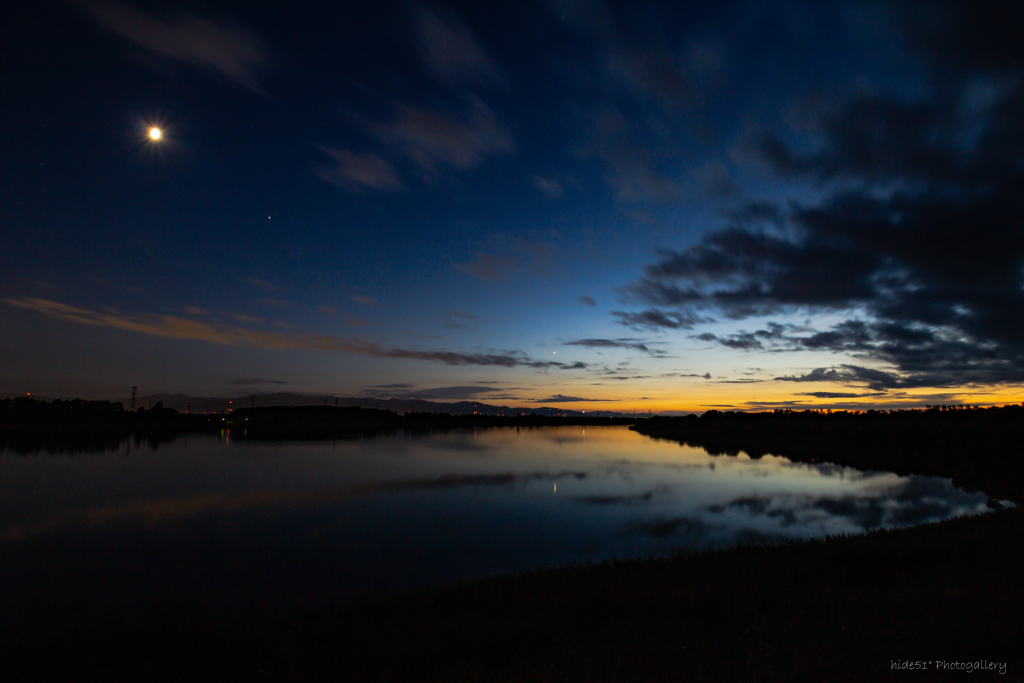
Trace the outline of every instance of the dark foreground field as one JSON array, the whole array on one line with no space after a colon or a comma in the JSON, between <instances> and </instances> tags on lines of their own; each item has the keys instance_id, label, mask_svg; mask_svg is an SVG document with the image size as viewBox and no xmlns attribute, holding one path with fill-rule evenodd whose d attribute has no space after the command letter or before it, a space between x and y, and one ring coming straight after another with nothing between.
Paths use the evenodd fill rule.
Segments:
<instances>
[{"instance_id":1,"label":"dark foreground field","mask_svg":"<svg viewBox=\"0 0 1024 683\"><path fill-rule=\"evenodd\" d=\"M971 678L1021 680L1020 656L1024 514L1013 510L903 530L767 547L751 547L658 560L636 560L551 570L393 596L301 622L216 626L185 610L166 614L151 627L76 633L6 649L0 659L0 680L132 681L317 680L556 681L729 680L788 681L874 680L884 676L948 677L958 672L935 670L937 661L1005 664L1005 677L995 671L975 671ZM893 662L927 662L928 672L893 670Z\"/></svg>"}]
</instances>

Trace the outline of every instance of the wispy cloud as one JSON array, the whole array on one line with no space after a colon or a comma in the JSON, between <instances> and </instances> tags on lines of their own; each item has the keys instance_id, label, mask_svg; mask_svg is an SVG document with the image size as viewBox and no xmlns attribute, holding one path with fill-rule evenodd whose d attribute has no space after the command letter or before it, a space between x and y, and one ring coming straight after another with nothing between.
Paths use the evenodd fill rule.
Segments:
<instances>
[{"instance_id":1,"label":"wispy cloud","mask_svg":"<svg viewBox=\"0 0 1024 683\"><path fill-rule=\"evenodd\" d=\"M711 374L709 373L700 374L694 373L663 373L660 377L669 377L692 378L696 378L711 379Z\"/></svg>"},{"instance_id":2,"label":"wispy cloud","mask_svg":"<svg viewBox=\"0 0 1024 683\"><path fill-rule=\"evenodd\" d=\"M890 389L901 388L916 388L932 386L946 386L952 383L945 377L939 374L922 374L915 376L904 376L891 372L849 364L844 364L836 368L817 368L803 375L777 377L776 380L795 382L825 382L850 385L861 385L873 390L883 392Z\"/></svg>"},{"instance_id":3,"label":"wispy cloud","mask_svg":"<svg viewBox=\"0 0 1024 683\"><path fill-rule=\"evenodd\" d=\"M543 275L552 271L556 263L551 246L545 242L532 240L524 240L515 235L507 233L492 233L483 241L472 262L456 264L458 269L485 280L496 281L527 273L535 275Z\"/></svg>"},{"instance_id":4,"label":"wispy cloud","mask_svg":"<svg viewBox=\"0 0 1024 683\"><path fill-rule=\"evenodd\" d=\"M453 309L448 311L445 315L440 318L443 323L448 327L455 329L463 329L469 327L478 317L473 314ZM460 322L462 319L469 322Z\"/></svg>"},{"instance_id":5,"label":"wispy cloud","mask_svg":"<svg viewBox=\"0 0 1024 683\"><path fill-rule=\"evenodd\" d=\"M419 360L454 366L473 366L526 367L540 369L583 370L589 365L580 361L570 363L536 360L519 351L503 350L473 353L445 350L424 350L389 347L363 339L338 337L326 335L289 335L209 323L166 315L130 316L118 313L97 312L43 299L29 297L20 299L2 299L9 305L34 311L52 317L84 325L110 328L175 339L191 339L233 346L247 345L271 349L311 349L343 352L372 357Z\"/></svg>"},{"instance_id":6,"label":"wispy cloud","mask_svg":"<svg viewBox=\"0 0 1024 683\"><path fill-rule=\"evenodd\" d=\"M889 396L886 392L859 393L837 392L832 392L821 391L817 392L802 392L795 394L801 396L811 396L816 398L825 399L852 398L877 397Z\"/></svg>"},{"instance_id":7,"label":"wispy cloud","mask_svg":"<svg viewBox=\"0 0 1024 683\"><path fill-rule=\"evenodd\" d=\"M239 378L241 379L232 380L229 384L236 385L246 386L267 385L285 385L289 383L285 381L256 378Z\"/></svg>"},{"instance_id":8,"label":"wispy cloud","mask_svg":"<svg viewBox=\"0 0 1024 683\"><path fill-rule=\"evenodd\" d=\"M538 399L534 399L530 402L539 403L550 403L601 402L606 402L611 399L591 399L580 397L568 396L560 394L556 394L546 398Z\"/></svg>"},{"instance_id":9,"label":"wispy cloud","mask_svg":"<svg viewBox=\"0 0 1024 683\"><path fill-rule=\"evenodd\" d=\"M620 338L615 340L609 339L582 339L563 343L564 346L580 346L588 348L618 348L638 350L653 356L663 356L667 353L663 350L657 349L653 349L648 346L651 342L646 342L642 339L630 338Z\"/></svg>"},{"instance_id":10,"label":"wispy cloud","mask_svg":"<svg viewBox=\"0 0 1024 683\"><path fill-rule=\"evenodd\" d=\"M263 92L259 77L270 63L269 51L260 39L251 32L236 25L220 24L192 13L180 11L172 18L159 18L116 0L83 3L86 11L96 22L127 40L164 57L180 62L217 71L227 78L258 93Z\"/></svg>"},{"instance_id":11,"label":"wispy cloud","mask_svg":"<svg viewBox=\"0 0 1024 683\"><path fill-rule=\"evenodd\" d=\"M371 124L370 129L381 141L416 164L425 175L432 176L444 169L465 170L478 166L488 156L511 153L516 149L511 130L497 118L489 107L476 97L472 97L468 111L458 113L427 109L406 104L400 105L394 118L386 124Z\"/></svg>"},{"instance_id":12,"label":"wispy cloud","mask_svg":"<svg viewBox=\"0 0 1024 683\"><path fill-rule=\"evenodd\" d=\"M314 173L321 179L350 191L355 191L366 188L374 190L398 190L404 187L395 169L391 163L374 153L366 153L360 154L337 149L323 148L323 152L330 157L331 163L319 166Z\"/></svg>"},{"instance_id":13,"label":"wispy cloud","mask_svg":"<svg viewBox=\"0 0 1024 683\"><path fill-rule=\"evenodd\" d=\"M576 74L576 89L566 94L578 102L573 109L581 135L577 150L578 155L596 160L616 198L628 204L671 201L696 193L701 196L720 195L723 189L734 191L718 169L699 168L680 178L678 164L688 146L688 138L709 141L716 137L707 108L714 93L725 81L727 56L724 46L713 39L688 40L683 32L665 34L665 19L654 6L626 23L602 1L552 0L551 8L562 23L576 33L581 47L568 72Z\"/></svg>"},{"instance_id":14,"label":"wispy cloud","mask_svg":"<svg viewBox=\"0 0 1024 683\"><path fill-rule=\"evenodd\" d=\"M618 318L619 324L637 329L691 329L697 324L714 321L712 319L699 316L690 311L677 311L649 308L643 311L635 312L612 311L612 315Z\"/></svg>"},{"instance_id":15,"label":"wispy cloud","mask_svg":"<svg viewBox=\"0 0 1024 683\"><path fill-rule=\"evenodd\" d=\"M402 399L443 400L472 400L501 398L507 390L505 387L487 386L458 386L438 387L418 390L408 385L391 385L391 388L383 387L371 388L367 393L375 396Z\"/></svg>"},{"instance_id":16,"label":"wispy cloud","mask_svg":"<svg viewBox=\"0 0 1024 683\"><path fill-rule=\"evenodd\" d=\"M518 259L510 256L495 256L482 252L477 252L472 262L457 264L456 267L467 273L488 281L496 281L518 271Z\"/></svg>"},{"instance_id":17,"label":"wispy cloud","mask_svg":"<svg viewBox=\"0 0 1024 683\"><path fill-rule=\"evenodd\" d=\"M418 43L424 60L437 80L446 85L459 89L466 86L505 85L506 81L497 65L488 57L471 31L461 20L449 13L442 17L421 5L415 4L412 8L415 21Z\"/></svg>"},{"instance_id":18,"label":"wispy cloud","mask_svg":"<svg viewBox=\"0 0 1024 683\"><path fill-rule=\"evenodd\" d=\"M323 148L333 162L316 170L321 179L350 190L365 189L384 191L402 189L404 184L393 163L408 162L423 180L432 182L452 171L466 171L477 167L490 157L515 152L515 141L511 130L477 94L475 90L488 86L506 86L507 82L500 69L484 51L468 26L451 12L439 12L413 2L410 7L417 46L428 71L455 96L426 106L408 101L397 101L390 117L369 116L349 110L350 121L380 143L380 151L358 153L344 150Z\"/></svg>"},{"instance_id":19,"label":"wispy cloud","mask_svg":"<svg viewBox=\"0 0 1024 683\"><path fill-rule=\"evenodd\" d=\"M271 292L279 292L282 290L277 286L260 279L252 277L245 277L244 281L253 286Z\"/></svg>"},{"instance_id":20,"label":"wispy cloud","mask_svg":"<svg viewBox=\"0 0 1024 683\"><path fill-rule=\"evenodd\" d=\"M546 179L538 175L534 175L532 181L535 187L552 198L557 198L561 197L563 190L562 184L556 181Z\"/></svg>"}]
</instances>

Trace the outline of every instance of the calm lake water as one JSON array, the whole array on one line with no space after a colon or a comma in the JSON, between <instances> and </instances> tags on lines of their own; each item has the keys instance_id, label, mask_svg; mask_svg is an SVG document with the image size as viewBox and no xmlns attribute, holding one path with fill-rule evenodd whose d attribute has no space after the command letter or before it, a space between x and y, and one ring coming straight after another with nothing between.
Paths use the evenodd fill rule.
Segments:
<instances>
[{"instance_id":1,"label":"calm lake water","mask_svg":"<svg viewBox=\"0 0 1024 683\"><path fill-rule=\"evenodd\" d=\"M228 435L190 435L153 447L126 441L114 452L66 454L0 452L0 629L8 633L101 620L138 619L183 605L215 618L322 612L360 593L438 583L554 565L700 549L753 540L805 537L905 525L986 511L986 495L958 490L944 479L859 471L825 464L798 464L779 457L711 456L702 449L652 439L620 427L499 428L431 434L403 434L329 442L247 442Z\"/></svg>"}]
</instances>

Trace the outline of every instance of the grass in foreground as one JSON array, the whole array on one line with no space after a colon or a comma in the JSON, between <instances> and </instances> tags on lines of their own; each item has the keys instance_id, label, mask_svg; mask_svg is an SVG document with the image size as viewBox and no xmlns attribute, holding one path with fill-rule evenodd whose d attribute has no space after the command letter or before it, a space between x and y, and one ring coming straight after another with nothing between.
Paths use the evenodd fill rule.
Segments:
<instances>
[{"instance_id":1,"label":"grass in foreground","mask_svg":"<svg viewBox=\"0 0 1024 683\"><path fill-rule=\"evenodd\" d=\"M893 660L1006 662L1006 680L1020 677L1020 615L1024 600L1022 576L1024 513L1017 509L901 530L883 530L860 536L735 549L656 560L635 560L549 570L386 597L304 622L219 626L180 614L143 629L74 634L6 649L0 661L1 680L131 681L317 680L562 681L727 680L778 681L869 680L911 672L891 670ZM973 678L998 676L998 672L982 671Z\"/></svg>"}]
</instances>

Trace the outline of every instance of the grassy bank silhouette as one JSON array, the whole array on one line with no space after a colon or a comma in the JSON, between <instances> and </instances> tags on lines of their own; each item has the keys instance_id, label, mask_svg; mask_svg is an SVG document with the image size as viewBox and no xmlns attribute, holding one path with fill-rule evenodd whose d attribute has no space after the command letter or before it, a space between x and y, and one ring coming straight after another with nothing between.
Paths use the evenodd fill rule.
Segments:
<instances>
[{"instance_id":1,"label":"grassy bank silhouette","mask_svg":"<svg viewBox=\"0 0 1024 683\"><path fill-rule=\"evenodd\" d=\"M663 559L640 559L545 570L374 599L299 621L218 625L189 610L169 612L147 627L78 632L0 650L0 676L7 680L126 681L325 680L378 681L639 681L662 680L853 681L881 679L898 660L1004 662L1012 674L1019 673L1019 615L1024 596L1019 572L1024 556L1024 518L1017 509L907 529L875 531L864 535L734 549Z\"/></svg>"}]
</instances>

